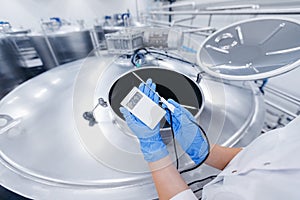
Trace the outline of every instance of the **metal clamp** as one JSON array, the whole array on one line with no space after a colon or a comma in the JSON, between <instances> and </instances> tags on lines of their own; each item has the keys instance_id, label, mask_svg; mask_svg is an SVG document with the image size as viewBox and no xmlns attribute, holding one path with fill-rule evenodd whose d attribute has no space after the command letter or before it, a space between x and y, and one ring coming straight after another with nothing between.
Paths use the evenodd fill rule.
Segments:
<instances>
[{"instance_id":1,"label":"metal clamp","mask_svg":"<svg viewBox=\"0 0 300 200\"><path fill-rule=\"evenodd\" d=\"M99 98L98 101L97 105L92 109L94 110L84 112L83 114L83 118L88 121L89 121L89 126L91 126L91 127L98 123L95 118L94 113L95 109L100 105L103 107L107 107L108 105L106 101L102 98Z\"/></svg>"},{"instance_id":2,"label":"metal clamp","mask_svg":"<svg viewBox=\"0 0 300 200\"><path fill-rule=\"evenodd\" d=\"M106 101L102 98L99 98L98 100L98 104L102 106L103 107L107 107L108 105Z\"/></svg>"},{"instance_id":3,"label":"metal clamp","mask_svg":"<svg viewBox=\"0 0 300 200\"><path fill-rule=\"evenodd\" d=\"M201 71L203 72L199 72L197 75L196 83L197 81L198 85L201 81L203 77L203 74L206 72Z\"/></svg>"}]
</instances>

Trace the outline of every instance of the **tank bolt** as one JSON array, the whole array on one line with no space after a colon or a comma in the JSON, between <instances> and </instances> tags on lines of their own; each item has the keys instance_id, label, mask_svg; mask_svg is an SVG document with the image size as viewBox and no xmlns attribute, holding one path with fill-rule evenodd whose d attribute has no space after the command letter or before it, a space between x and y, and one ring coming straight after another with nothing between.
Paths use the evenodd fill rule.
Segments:
<instances>
[{"instance_id":1,"label":"tank bolt","mask_svg":"<svg viewBox=\"0 0 300 200\"><path fill-rule=\"evenodd\" d=\"M102 98L99 98L98 101L99 105L101 105L103 107L107 107L108 105L106 101Z\"/></svg>"},{"instance_id":2,"label":"tank bolt","mask_svg":"<svg viewBox=\"0 0 300 200\"><path fill-rule=\"evenodd\" d=\"M93 112L84 112L83 114L83 118L88 121L89 121L89 126L95 126L93 125L97 124L97 122L94 116Z\"/></svg>"}]
</instances>

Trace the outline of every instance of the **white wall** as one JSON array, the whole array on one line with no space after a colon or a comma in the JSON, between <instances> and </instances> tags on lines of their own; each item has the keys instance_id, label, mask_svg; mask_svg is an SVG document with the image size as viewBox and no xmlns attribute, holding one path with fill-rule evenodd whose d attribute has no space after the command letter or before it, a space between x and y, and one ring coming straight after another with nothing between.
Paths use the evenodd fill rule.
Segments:
<instances>
[{"instance_id":1,"label":"white wall","mask_svg":"<svg viewBox=\"0 0 300 200\"><path fill-rule=\"evenodd\" d=\"M48 19L50 17L59 17L75 21L79 19L84 19L87 25L90 26L94 24L94 20L98 18L102 19L104 15L109 15L113 13L120 13L125 12L128 8L132 14L132 15L136 16L136 1L140 11L146 8L145 0L0 0L0 21L9 21L13 26L17 28L21 26L25 28L29 28L40 29L40 18Z\"/></svg>"}]
</instances>

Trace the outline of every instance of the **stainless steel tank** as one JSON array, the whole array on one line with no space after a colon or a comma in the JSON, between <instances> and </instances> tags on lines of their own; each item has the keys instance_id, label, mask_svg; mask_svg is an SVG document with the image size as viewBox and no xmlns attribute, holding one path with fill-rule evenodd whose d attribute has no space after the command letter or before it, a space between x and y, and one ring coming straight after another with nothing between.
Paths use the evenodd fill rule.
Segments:
<instances>
[{"instance_id":1,"label":"stainless steel tank","mask_svg":"<svg viewBox=\"0 0 300 200\"><path fill-rule=\"evenodd\" d=\"M96 24L98 25L94 25L94 29L93 30L96 40L96 44L99 49L106 49L106 43L104 31L102 27L103 26Z\"/></svg>"},{"instance_id":2,"label":"stainless steel tank","mask_svg":"<svg viewBox=\"0 0 300 200\"><path fill-rule=\"evenodd\" d=\"M92 38L89 30L80 30L73 27L69 29L51 32L39 33L40 34L35 33L30 36L31 41L33 45L38 53L44 65L45 69L50 69L59 65L70 62L76 60L84 58L90 54L94 47Z\"/></svg>"},{"instance_id":3,"label":"stainless steel tank","mask_svg":"<svg viewBox=\"0 0 300 200\"><path fill-rule=\"evenodd\" d=\"M21 58L23 70L25 71L27 78L31 78L35 74L34 70L38 73L40 73L44 71L42 68L42 62L37 53L37 52L33 46L29 36L31 34L31 30L29 29L19 28L17 29L10 26L9 29L4 30L5 35L11 42L15 48L16 50L16 57Z\"/></svg>"},{"instance_id":4,"label":"stainless steel tank","mask_svg":"<svg viewBox=\"0 0 300 200\"><path fill-rule=\"evenodd\" d=\"M25 196L36 199L153 199L158 197L152 181L151 175L140 151L138 140L129 130L117 110L119 100L128 88L139 83L130 74L133 70L145 79L149 77L158 82L160 92L167 97L182 96L177 100L197 108L193 114L206 132L210 142L227 146L240 145L246 145L259 135L263 124L265 112L263 98L257 86L251 81L231 81L213 77L205 73L199 73L199 69L190 63L161 51L154 55L148 52L145 56L145 62L138 68L133 67L131 59L126 56L113 56L102 52L96 56L66 64L45 73L23 84L0 101L0 181L3 186ZM198 51L198 56L205 56L211 62L203 63L208 65L206 71L214 70L214 58L210 56L216 53L216 48L222 48L213 43L217 35L224 32L235 33L230 37L229 44L235 39L237 32L235 27L239 26L244 31L249 25L258 24L260 29L265 28L271 32L284 21L278 20L275 24L272 18L262 22L258 19L253 21L237 24L220 31L208 38L205 43L211 44L208 51ZM204 165L182 175L187 182L206 177L211 174L211 168ZM194 163L179 149L179 171L192 167ZM292 31L293 38L298 38L300 30L299 24L285 22L287 29L285 33ZM82 115L87 111L92 111L96 123L91 127ZM283 69L289 70L300 61L291 56L290 68L286 68L286 63L282 64ZM165 141L171 156L175 159L172 141ZM185 83L190 89L180 90L180 96L176 89L181 87ZM168 134L168 127L160 127L163 132ZM224 37L222 43L228 44L228 37ZM234 66L229 66L235 74L237 70ZM224 60L231 56L220 54ZM248 49L246 41L242 44ZM252 32L249 36L258 36ZM282 41L282 45L291 45ZM268 37L267 31L262 31ZM243 32L244 39L247 35ZM99 102L103 106L97 106Z\"/></svg>"},{"instance_id":5,"label":"stainless steel tank","mask_svg":"<svg viewBox=\"0 0 300 200\"><path fill-rule=\"evenodd\" d=\"M0 93L1 91L0 96L2 96L9 91L25 80L26 80L26 78L22 69L24 65L24 63L22 59L19 55L15 45L14 44L8 37L4 36L0 36Z\"/></svg>"},{"instance_id":6,"label":"stainless steel tank","mask_svg":"<svg viewBox=\"0 0 300 200\"><path fill-rule=\"evenodd\" d=\"M125 129L120 116L116 111L118 106L114 106L114 94L118 95L116 89L118 83L132 71L135 71L145 78L152 75L154 80L160 82L159 87L163 95L176 93L176 86L180 87L180 83L173 83L172 76L156 73L170 70L176 78L184 79L190 90L186 95L201 96L193 100L183 94L179 101L183 101L187 104L191 104L198 108L198 119L207 132L212 143L216 142L223 144L227 142L228 146L238 142L239 138L229 141L235 133L249 135L252 139L259 134L262 124L264 113L262 96L251 82L236 85L222 83L208 77L203 77L199 85L196 81L195 69L190 65L166 58L158 63L140 68L133 68L129 59L114 57L110 55L103 55L99 57L93 57L67 64L47 72L27 82L5 97L0 104L1 121L6 121L1 133L0 144L1 153L0 157L1 179L4 186L22 195L35 199L149 199L158 198L146 164L140 152L137 139ZM96 105L100 96L109 103L107 107L98 107L95 111L95 117L98 123L91 128L81 115ZM181 170L193 166L192 161L183 155L180 159ZM207 175L206 167L202 167L197 169L203 176ZM163 87L171 82L174 86L171 91ZM168 147L172 153L172 146L169 142ZM202 105L204 110L200 113ZM123 92L124 88L118 88ZM139 83L134 79L135 84Z\"/></svg>"}]
</instances>

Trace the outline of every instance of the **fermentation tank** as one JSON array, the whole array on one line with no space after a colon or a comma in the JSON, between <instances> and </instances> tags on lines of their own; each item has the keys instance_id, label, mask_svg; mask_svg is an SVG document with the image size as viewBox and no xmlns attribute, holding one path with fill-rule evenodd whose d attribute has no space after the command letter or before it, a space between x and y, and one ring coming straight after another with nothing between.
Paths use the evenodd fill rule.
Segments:
<instances>
[{"instance_id":1,"label":"fermentation tank","mask_svg":"<svg viewBox=\"0 0 300 200\"><path fill-rule=\"evenodd\" d=\"M46 30L40 33L32 33L30 37L31 41L39 55L44 65L45 69L50 69L59 65L67 63L76 60L84 58L89 55L89 53L94 49L91 33L88 29L81 29L75 26L67 26L54 31Z\"/></svg>"},{"instance_id":2,"label":"fermentation tank","mask_svg":"<svg viewBox=\"0 0 300 200\"><path fill-rule=\"evenodd\" d=\"M16 47L12 41L6 36L0 36L0 90L1 94L0 95L1 96L9 91L25 80L27 78L24 76L24 72L21 68L25 65L22 59L19 55Z\"/></svg>"},{"instance_id":3,"label":"fermentation tank","mask_svg":"<svg viewBox=\"0 0 300 200\"><path fill-rule=\"evenodd\" d=\"M95 56L62 65L28 81L17 88L0 101L0 166L1 170L0 179L2 186L32 199L156 199L157 195L148 167L140 151L137 138L132 134L118 110L120 100L133 87L140 83L131 73L136 72L143 79L151 78L157 83L159 93L166 98L175 98L179 103L191 106L190 110L206 132L211 144L217 143L225 146L246 145L259 135L264 121L264 108L263 97L257 86L251 81L230 81L209 75L210 66L204 72L196 65L175 54L153 49L144 55L144 63L138 67L134 67L130 56L116 56L108 54L104 51L98 52ZM204 165L183 174L184 179L188 182L206 177L211 174L211 168ZM168 124L161 122L161 132L172 158L175 159L172 139ZM194 166L193 162L178 147L179 163L179 172ZM95 123L89 123L83 116L86 111L90 113ZM300 31L299 25L294 23L289 25L294 30ZM241 22L242 30L254 22ZM198 57L210 55L211 51L203 53L199 50ZM204 46L212 40L217 35L213 35L204 42ZM269 24L270 20L266 20L263 24ZM229 32L233 27L228 27ZM206 62L207 67L210 63Z\"/></svg>"}]
</instances>

